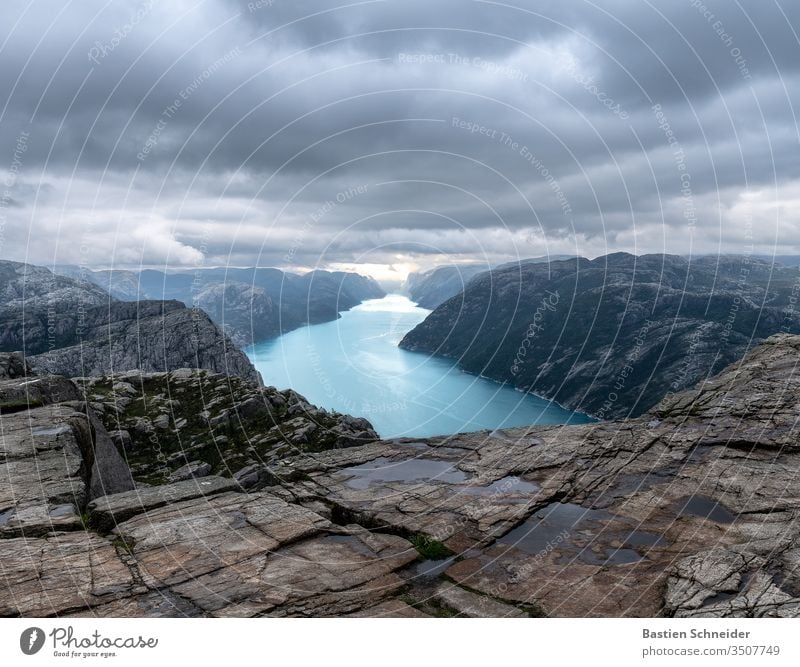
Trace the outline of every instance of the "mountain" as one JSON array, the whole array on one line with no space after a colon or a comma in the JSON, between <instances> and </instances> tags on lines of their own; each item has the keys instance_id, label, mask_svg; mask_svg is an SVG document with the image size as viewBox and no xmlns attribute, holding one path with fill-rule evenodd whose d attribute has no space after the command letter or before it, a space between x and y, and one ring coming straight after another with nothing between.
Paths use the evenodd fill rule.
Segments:
<instances>
[{"instance_id":1,"label":"mountain","mask_svg":"<svg viewBox=\"0 0 800 667\"><path fill-rule=\"evenodd\" d=\"M3 427L0 456L0 615L16 617L354 616L591 617L800 617L797 527L800 455L797 434L799 336L776 335L715 377L665 399L647 415L627 421L533 427L424 439L381 441L338 449L290 423L309 408L276 392L235 382L229 404L217 402L228 393L226 377L188 370L162 375L82 381L88 405L74 383L59 377L19 378L19 358L0 354L0 399ZM126 462L108 443L113 439L141 474L141 457L168 467L134 489ZM107 433L121 404L123 423L153 421L150 435ZM272 427L285 427L298 441L281 451L270 441ZM189 457L215 456L212 440L236 467ZM229 430L240 415L246 419L239 437Z\"/></svg>"},{"instance_id":2,"label":"mountain","mask_svg":"<svg viewBox=\"0 0 800 667\"><path fill-rule=\"evenodd\" d=\"M39 372L65 375L71 377L116 373L136 369L145 372L163 372L190 366L242 377L254 382L260 382L260 376L244 353L228 339L202 310L192 309L177 301L140 301L136 302L115 302L106 306L86 309L81 319L62 316L59 320L59 328L70 332L66 338L56 340L56 347L27 357L31 366Z\"/></svg>"},{"instance_id":3,"label":"mountain","mask_svg":"<svg viewBox=\"0 0 800 667\"><path fill-rule=\"evenodd\" d=\"M461 294L440 305L401 341L401 348L454 358L464 370L503 381L604 419L640 415L669 393L685 389L741 357L751 345L779 331L800 332L800 318L794 307L798 285L798 271L744 256L706 257L690 261L678 256L617 253L591 260L578 258L547 263L523 262L476 276Z\"/></svg>"},{"instance_id":4,"label":"mountain","mask_svg":"<svg viewBox=\"0 0 800 667\"><path fill-rule=\"evenodd\" d=\"M452 265L442 266L423 272L410 273L404 287L410 298L423 308L433 309L445 301L462 292L466 284L475 276L490 269L486 264L470 264L466 265Z\"/></svg>"},{"instance_id":5,"label":"mountain","mask_svg":"<svg viewBox=\"0 0 800 667\"><path fill-rule=\"evenodd\" d=\"M756 255L757 258L767 262L788 267L800 267L800 256L796 255Z\"/></svg>"},{"instance_id":6,"label":"mountain","mask_svg":"<svg viewBox=\"0 0 800 667\"><path fill-rule=\"evenodd\" d=\"M177 301L150 301L128 302L118 301L94 284L54 274L45 268L0 260L0 294L4 298L0 307L0 351L22 351L31 365L40 372L70 376L97 375L136 369L147 372L172 370L189 366L236 375L258 383L260 376L246 356L218 328L201 309L189 309Z\"/></svg>"},{"instance_id":7,"label":"mountain","mask_svg":"<svg viewBox=\"0 0 800 667\"><path fill-rule=\"evenodd\" d=\"M271 268L213 268L168 272L146 269L140 271L120 270L85 270L72 266L61 266L57 270L67 275L80 276L106 290L117 299L131 301L141 299L178 300L189 306L201 307L239 346L265 340L308 324L320 323L337 319L340 312L348 310L365 300L382 297L386 294L374 279L354 273L317 270L298 275Z\"/></svg>"},{"instance_id":8,"label":"mountain","mask_svg":"<svg viewBox=\"0 0 800 667\"><path fill-rule=\"evenodd\" d=\"M281 314L280 309L266 291L262 288L239 282L213 283L202 288L194 295L192 303L197 307L208 313L212 320L220 325L226 333L239 343L243 345L276 337L281 334Z\"/></svg>"},{"instance_id":9,"label":"mountain","mask_svg":"<svg viewBox=\"0 0 800 667\"><path fill-rule=\"evenodd\" d=\"M410 298L420 306L427 309L434 309L449 299L461 293L474 277L493 269L489 264L467 264L439 266L424 272L414 272L409 275L403 289L409 294ZM505 265L501 265L493 268L502 269L512 266L518 266L522 263L540 263L569 258L565 255L555 255L548 257L536 257Z\"/></svg>"},{"instance_id":10,"label":"mountain","mask_svg":"<svg viewBox=\"0 0 800 667\"><path fill-rule=\"evenodd\" d=\"M49 308L57 312L82 307L102 305L110 301L109 293L92 283L58 275L46 268L13 261L0 260L0 314L21 311L25 309L42 310Z\"/></svg>"}]
</instances>

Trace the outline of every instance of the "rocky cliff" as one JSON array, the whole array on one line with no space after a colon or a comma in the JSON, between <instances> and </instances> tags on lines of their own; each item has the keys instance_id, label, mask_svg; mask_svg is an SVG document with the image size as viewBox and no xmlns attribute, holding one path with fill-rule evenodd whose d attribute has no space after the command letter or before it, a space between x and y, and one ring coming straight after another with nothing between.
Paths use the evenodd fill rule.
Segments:
<instances>
[{"instance_id":1,"label":"rocky cliff","mask_svg":"<svg viewBox=\"0 0 800 667\"><path fill-rule=\"evenodd\" d=\"M40 373L73 376L99 375L136 369L144 371L168 371L185 367L195 367L242 377L258 383L260 376L244 353L226 337L201 309L189 309L177 301L155 301L123 302L114 299L93 284L56 275L44 268L10 262L0 262L0 291L6 299L0 307L0 351L22 351L31 365Z\"/></svg>"},{"instance_id":2,"label":"rocky cliff","mask_svg":"<svg viewBox=\"0 0 800 667\"><path fill-rule=\"evenodd\" d=\"M690 262L681 257L665 255L636 256L619 253L592 260L579 258L547 263L529 262L503 267L474 277L462 294L443 303L399 343L403 348L455 358L463 369L525 389L604 419L640 415L668 393L683 390L740 358L750 346L777 332L800 333L800 316L794 305L800 286L799 272L747 257L701 258Z\"/></svg>"},{"instance_id":3,"label":"rocky cliff","mask_svg":"<svg viewBox=\"0 0 800 667\"><path fill-rule=\"evenodd\" d=\"M385 296L384 292L375 280L358 274L347 272L312 271L302 276L272 268L216 268L166 272L147 269L142 271L116 270L83 271L75 267L59 267L63 274L79 276L100 286L120 300L133 301L141 299L174 300L203 309L240 346L274 337L302 326L337 319L340 312L348 310L365 300Z\"/></svg>"},{"instance_id":4,"label":"rocky cliff","mask_svg":"<svg viewBox=\"0 0 800 667\"><path fill-rule=\"evenodd\" d=\"M178 301L142 301L138 302L115 302L101 308L88 308L79 319L66 315L60 319L60 327L67 331L78 332L72 345L69 339L59 341L62 345L36 355L28 355L28 359L34 369L42 373L57 373L72 377L97 375L136 369L146 372L167 371L187 367L195 367L242 377L253 382L260 382L260 376L244 353L229 339L223 335L205 312L199 309L189 309Z\"/></svg>"},{"instance_id":5,"label":"rocky cliff","mask_svg":"<svg viewBox=\"0 0 800 667\"><path fill-rule=\"evenodd\" d=\"M800 452L796 417L800 400L800 336L773 337L715 377L661 402L650 414L627 421L475 433L417 441L388 441L319 452L288 452L278 460L249 466L247 493L240 479L209 475L128 491L91 494L90 460L95 455L87 407L75 402L75 386L62 379L44 377L28 383L15 377L18 359L0 383L0 409L4 432L0 456L0 614L10 616L425 616L719 616L800 616ZM138 387L115 389L135 416ZM109 387L99 381L86 390L100 400Z\"/></svg>"},{"instance_id":6,"label":"rocky cliff","mask_svg":"<svg viewBox=\"0 0 800 667\"><path fill-rule=\"evenodd\" d=\"M244 487L250 487L266 476L264 465L273 465L293 455L358 445L377 440L378 436L367 420L315 407L294 391L265 387L238 377L201 370L180 369L169 373L124 373L109 377L77 378L77 383L126 458L137 481L157 484L212 474L230 476L235 474Z\"/></svg>"}]
</instances>

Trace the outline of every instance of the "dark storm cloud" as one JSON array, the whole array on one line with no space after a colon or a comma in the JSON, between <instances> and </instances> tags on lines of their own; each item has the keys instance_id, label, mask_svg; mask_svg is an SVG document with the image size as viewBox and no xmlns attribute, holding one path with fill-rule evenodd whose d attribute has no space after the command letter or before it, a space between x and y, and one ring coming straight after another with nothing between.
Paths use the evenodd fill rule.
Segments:
<instances>
[{"instance_id":1,"label":"dark storm cloud","mask_svg":"<svg viewBox=\"0 0 800 667\"><path fill-rule=\"evenodd\" d=\"M0 121L1 168L14 173L1 215L3 256L43 262L318 265L426 262L450 253L461 259L568 252L596 255L611 249L679 252L776 246L782 255L798 252L800 237L792 216L799 189L797 122L800 8L797 3L676 0L657 2L548 2L382 1L350 3L224 0L60 3L37 1L4 3L0 11L2 115Z\"/></svg>"}]
</instances>

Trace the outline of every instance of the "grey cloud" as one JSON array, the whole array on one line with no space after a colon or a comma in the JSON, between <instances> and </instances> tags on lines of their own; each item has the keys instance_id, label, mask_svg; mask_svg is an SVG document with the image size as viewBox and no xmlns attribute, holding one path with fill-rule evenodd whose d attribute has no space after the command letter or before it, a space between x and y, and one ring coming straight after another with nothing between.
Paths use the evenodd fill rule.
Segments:
<instances>
[{"instance_id":1,"label":"grey cloud","mask_svg":"<svg viewBox=\"0 0 800 667\"><path fill-rule=\"evenodd\" d=\"M794 32L800 24L800 6L789 2L706 2L708 20L692 0L649 2L371 2L338 7L326 2L268 1L251 10L246 1L79 3L60 14L61 3L34 0L23 17L19 2L0 7L0 42L7 38L0 77L5 108L0 119L0 170L12 168L15 144L22 131L31 133L7 207L3 255L37 261L155 263L285 263L290 249L293 262L305 266L351 262L365 252L388 262L397 254L416 256L422 264L444 252L463 258L488 254L531 254L619 249L687 251L685 208L696 208L698 242L735 251L743 246L742 194L756 193L760 215L791 200L800 172L797 155L800 49ZM797 251L791 222L775 219L777 244L784 255ZM680 147L691 182L691 202L683 198L675 148ZM85 253L63 239L88 233L98 239ZM671 146L651 107L659 103L677 142ZM359 186L366 191L338 202L337 195ZM484 130L454 127L454 117Z\"/></svg>"}]
</instances>

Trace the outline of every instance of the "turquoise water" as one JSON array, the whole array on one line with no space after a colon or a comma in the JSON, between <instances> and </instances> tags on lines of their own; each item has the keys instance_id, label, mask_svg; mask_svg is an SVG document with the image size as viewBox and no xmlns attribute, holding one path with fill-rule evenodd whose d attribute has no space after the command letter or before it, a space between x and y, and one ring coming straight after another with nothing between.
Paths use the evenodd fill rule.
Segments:
<instances>
[{"instance_id":1,"label":"turquoise water","mask_svg":"<svg viewBox=\"0 0 800 667\"><path fill-rule=\"evenodd\" d=\"M405 333L425 318L429 311L418 307L404 296L390 295L384 298L367 301L345 313L337 321L305 327L251 347L247 352L268 385L294 389L315 405L367 418L383 438L429 436L534 424L584 423L591 420L580 413L574 413L544 399L461 371L451 361L400 349L397 345Z\"/></svg>"}]
</instances>

